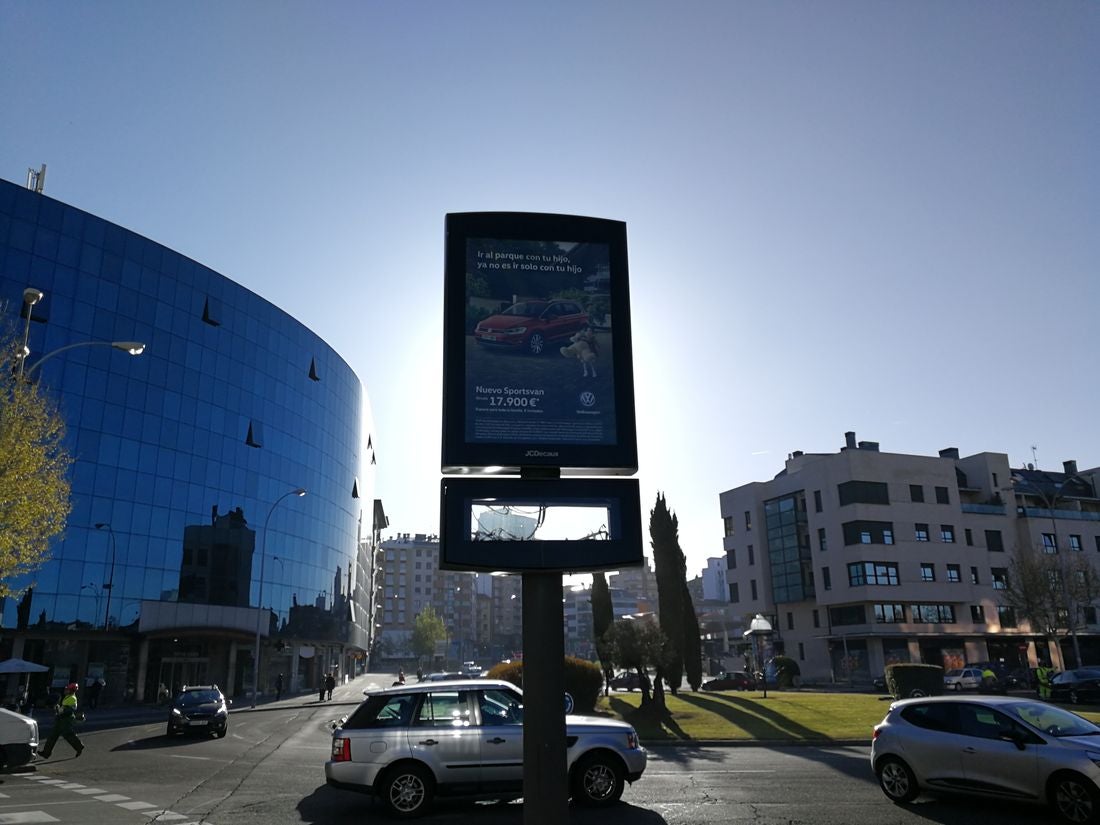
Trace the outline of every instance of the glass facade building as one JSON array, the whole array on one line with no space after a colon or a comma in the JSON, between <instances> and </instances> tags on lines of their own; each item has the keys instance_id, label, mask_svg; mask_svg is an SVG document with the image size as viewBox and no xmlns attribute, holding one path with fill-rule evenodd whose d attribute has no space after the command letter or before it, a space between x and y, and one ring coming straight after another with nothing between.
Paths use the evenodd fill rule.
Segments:
<instances>
[{"instance_id":1,"label":"glass facade building","mask_svg":"<svg viewBox=\"0 0 1100 825\"><path fill-rule=\"evenodd\" d=\"M14 585L19 594L1 602L0 658L16 655L52 666L42 680L105 677L107 699L127 694L139 700L188 682L217 682L232 695L251 690L256 628L262 635L261 693L281 672L287 689L309 689L330 668L345 674L362 668L370 640L369 540L374 530L373 458L367 398L356 373L321 338L279 308L215 271L126 229L11 183L0 181L0 310L19 335L30 329L25 373L59 401L72 457L72 510L66 529L51 545L49 562ZM145 352L135 358L110 347L83 343L143 341ZM28 286L44 293L27 315L23 295Z\"/></svg>"}]
</instances>

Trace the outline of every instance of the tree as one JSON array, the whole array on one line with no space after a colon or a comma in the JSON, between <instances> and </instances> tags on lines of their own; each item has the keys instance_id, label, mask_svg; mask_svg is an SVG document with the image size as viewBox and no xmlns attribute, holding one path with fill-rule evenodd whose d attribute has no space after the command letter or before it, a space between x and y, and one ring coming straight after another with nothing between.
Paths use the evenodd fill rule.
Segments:
<instances>
[{"instance_id":1,"label":"tree","mask_svg":"<svg viewBox=\"0 0 1100 825\"><path fill-rule=\"evenodd\" d=\"M608 644L604 639L614 620L612 602L605 573L596 571L593 575L593 584L591 592L591 602L593 622L593 636L604 677L605 696L608 688L608 684L613 674L613 661Z\"/></svg>"},{"instance_id":2,"label":"tree","mask_svg":"<svg viewBox=\"0 0 1100 825\"><path fill-rule=\"evenodd\" d=\"M411 647L418 660L425 658L431 660L435 652L437 642L447 640L448 636L443 620L436 613L431 605L427 605L415 618L411 638Z\"/></svg>"},{"instance_id":3,"label":"tree","mask_svg":"<svg viewBox=\"0 0 1100 825\"><path fill-rule=\"evenodd\" d=\"M625 669L633 669L638 673L642 695L641 708L653 709L660 713L666 712L662 682L660 674L666 666L670 648L667 637L656 622L644 619L640 620L623 618L615 621L605 635L609 650L615 663ZM653 695L650 694L650 684L647 671L651 667L655 668L657 675L653 682Z\"/></svg>"},{"instance_id":4,"label":"tree","mask_svg":"<svg viewBox=\"0 0 1100 825\"><path fill-rule=\"evenodd\" d=\"M1082 624L1082 614L1100 595L1100 580L1087 557L1082 553L1044 553L1033 547L1018 549L1010 564L1001 598L1002 603L1028 622L1034 632L1038 632L1060 649L1060 641L1068 635L1074 636ZM1080 656L1075 645L1076 664L1081 665Z\"/></svg>"},{"instance_id":5,"label":"tree","mask_svg":"<svg viewBox=\"0 0 1100 825\"><path fill-rule=\"evenodd\" d=\"M71 508L69 470L73 461L64 444L65 426L56 403L43 389L15 374L17 367L15 353L21 352L22 339L10 328L0 333L0 497L0 596L17 595L11 584L19 577L37 570L48 558L50 539L63 531Z\"/></svg>"},{"instance_id":6,"label":"tree","mask_svg":"<svg viewBox=\"0 0 1100 825\"><path fill-rule=\"evenodd\" d=\"M693 691L698 691L702 683L702 655L701 632L694 606L692 597L685 581L683 587L682 603L683 607L683 652L685 675L688 682Z\"/></svg>"}]
</instances>

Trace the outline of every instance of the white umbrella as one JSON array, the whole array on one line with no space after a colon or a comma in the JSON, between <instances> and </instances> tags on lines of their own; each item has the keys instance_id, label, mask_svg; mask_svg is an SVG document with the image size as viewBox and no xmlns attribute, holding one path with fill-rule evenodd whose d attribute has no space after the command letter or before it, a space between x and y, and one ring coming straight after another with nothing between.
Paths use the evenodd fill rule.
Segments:
<instances>
[{"instance_id":1,"label":"white umbrella","mask_svg":"<svg viewBox=\"0 0 1100 825\"><path fill-rule=\"evenodd\" d=\"M13 658L0 662L0 674L31 673L45 672L49 670L48 666L41 665L18 658Z\"/></svg>"}]
</instances>

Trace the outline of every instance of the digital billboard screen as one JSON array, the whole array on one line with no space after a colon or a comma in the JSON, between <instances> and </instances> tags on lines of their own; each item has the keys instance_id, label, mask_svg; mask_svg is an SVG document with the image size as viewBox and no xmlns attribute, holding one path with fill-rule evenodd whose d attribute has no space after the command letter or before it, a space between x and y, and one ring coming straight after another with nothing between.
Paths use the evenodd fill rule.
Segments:
<instances>
[{"instance_id":1,"label":"digital billboard screen","mask_svg":"<svg viewBox=\"0 0 1100 825\"><path fill-rule=\"evenodd\" d=\"M445 287L444 390L443 472L514 471L524 467L554 466L566 472L631 473L637 466L624 223L598 219L522 213L472 213L447 216L447 253Z\"/></svg>"}]
</instances>

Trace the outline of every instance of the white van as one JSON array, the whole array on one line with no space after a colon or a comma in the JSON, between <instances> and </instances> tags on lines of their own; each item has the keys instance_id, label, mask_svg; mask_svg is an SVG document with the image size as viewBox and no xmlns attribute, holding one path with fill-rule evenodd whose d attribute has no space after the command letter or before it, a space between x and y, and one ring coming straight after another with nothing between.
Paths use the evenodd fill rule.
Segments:
<instances>
[{"instance_id":1,"label":"white van","mask_svg":"<svg viewBox=\"0 0 1100 825\"><path fill-rule=\"evenodd\" d=\"M0 707L0 768L7 770L28 764L36 757L39 741L38 722L32 718Z\"/></svg>"}]
</instances>

